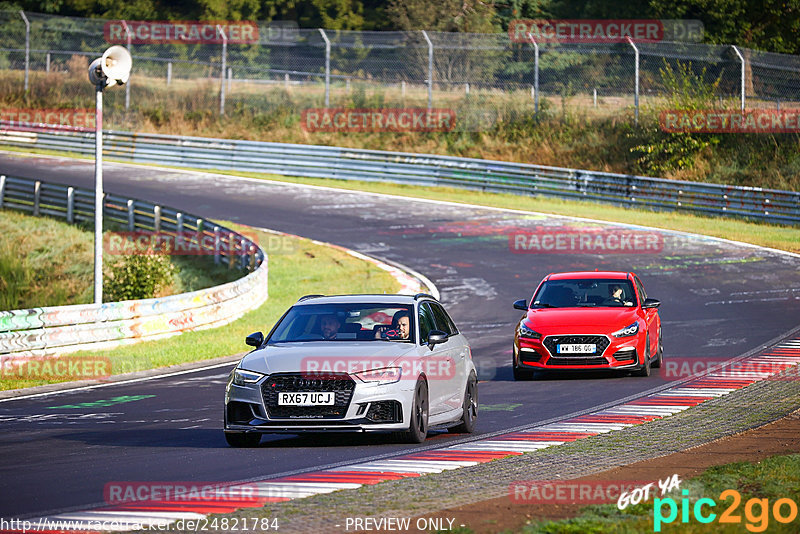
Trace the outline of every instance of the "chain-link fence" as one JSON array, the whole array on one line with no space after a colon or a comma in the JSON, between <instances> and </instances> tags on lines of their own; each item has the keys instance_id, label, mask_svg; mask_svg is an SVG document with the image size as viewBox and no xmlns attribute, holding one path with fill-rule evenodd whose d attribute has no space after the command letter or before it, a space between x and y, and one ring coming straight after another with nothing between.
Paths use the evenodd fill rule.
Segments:
<instances>
[{"instance_id":1,"label":"chain-link fence","mask_svg":"<svg viewBox=\"0 0 800 534\"><path fill-rule=\"evenodd\" d=\"M665 104L675 88L665 79L665 71L685 69L700 83L708 84L721 105L739 106L743 94L747 107L792 107L800 98L800 57L727 46L664 42L596 44L513 43L508 35L428 32L365 32L301 29L290 24L260 23L251 40L236 41L235 30L217 27L213 38L189 42L157 42L155 26L137 26L132 22L74 18L0 10L0 105L7 109L94 109L94 94L87 82L86 73L90 60L101 55L111 42L128 45L133 57L133 71L127 88L107 92L105 124L108 128L135 130L177 114L194 123L218 114L276 115L298 116L304 109L326 107L367 108L445 108L457 111L459 129L479 130L510 116L531 115L541 107L581 107L591 112L622 115L634 120L640 106Z\"/></svg>"}]
</instances>

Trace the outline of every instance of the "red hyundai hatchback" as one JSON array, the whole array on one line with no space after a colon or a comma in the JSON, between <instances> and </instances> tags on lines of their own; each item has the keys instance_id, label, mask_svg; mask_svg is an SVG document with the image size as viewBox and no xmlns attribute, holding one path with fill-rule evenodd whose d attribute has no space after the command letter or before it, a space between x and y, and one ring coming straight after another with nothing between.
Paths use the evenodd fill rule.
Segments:
<instances>
[{"instance_id":1,"label":"red hyundai hatchback","mask_svg":"<svg viewBox=\"0 0 800 534\"><path fill-rule=\"evenodd\" d=\"M536 290L529 305L525 300L515 301L514 308L526 311L516 328L513 351L513 372L515 380L533 379L536 371L592 370L603 369L632 370L637 376L649 376L651 367L660 367L663 360L661 322L658 310L661 301L647 297L641 281L634 273L620 272L567 272L547 275Z\"/></svg>"}]
</instances>

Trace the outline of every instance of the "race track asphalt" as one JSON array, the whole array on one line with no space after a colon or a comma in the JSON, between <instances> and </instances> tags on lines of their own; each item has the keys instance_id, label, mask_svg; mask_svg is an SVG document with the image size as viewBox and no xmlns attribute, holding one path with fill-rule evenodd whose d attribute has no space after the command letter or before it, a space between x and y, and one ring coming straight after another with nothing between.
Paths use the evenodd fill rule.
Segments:
<instances>
[{"instance_id":1,"label":"race track asphalt","mask_svg":"<svg viewBox=\"0 0 800 534\"><path fill-rule=\"evenodd\" d=\"M513 382L510 365L513 330L522 313L511 308L514 299L529 298L537 283L549 272L572 270L632 270L641 277L650 296L660 299L666 359L729 359L756 348L797 326L800 318L800 258L707 238L644 230L658 236L659 247L637 253L522 253L511 246L509 235L520 232L542 235L600 228L598 223L574 221L550 216L414 200L265 181L244 180L203 172L196 173L105 163L105 190L178 208L192 214L286 232L336 244L380 258L402 263L432 279L441 292L441 299L471 343L481 381L478 436L574 413L664 385L670 378L656 372L648 378L603 374L559 375L532 382ZM381 436L338 435L318 436L267 435L257 449L233 449L226 446L221 430L222 403L227 366L182 375L0 403L0 458L0 517L30 517L103 503L104 484L116 481L238 481L308 470L380 455L389 456L414 449ZM93 189L93 162L68 159L1 154L0 173ZM422 447L441 446L465 436L437 432ZM633 230L623 226L602 224L604 230L624 234ZM271 325L253 325L253 330L268 331Z\"/></svg>"}]
</instances>

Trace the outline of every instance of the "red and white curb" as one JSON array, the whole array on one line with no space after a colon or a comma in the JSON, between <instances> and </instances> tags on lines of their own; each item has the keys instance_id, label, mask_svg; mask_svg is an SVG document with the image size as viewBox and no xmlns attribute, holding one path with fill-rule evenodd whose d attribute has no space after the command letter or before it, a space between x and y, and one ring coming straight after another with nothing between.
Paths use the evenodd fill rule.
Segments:
<instances>
[{"instance_id":1,"label":"red and white curb","mask_svg":"<svg viewBox=\"0 0 800 534\"><path fill-rule=\"evenodd\" d=\"M678 413L709 400L723 396L800 364L800 337L782 343L737 363L754 370L732 373L728 370L715 371L663 391L595 412L524 430L466 443L404 455L395 458L355 463L351 465L256 482L230 486L256 488L256 495L243 501L194 499L126 504L29 520L33 524L47 520L47 525L62 525L49 531L96 531L129 530L150 526L165 526L178 520L204 520L208 514L229 513L242 508L259 507L271 502L279 502L394 480L457 469L553 446L641 424Z\"/></svg>"}]
</instances>

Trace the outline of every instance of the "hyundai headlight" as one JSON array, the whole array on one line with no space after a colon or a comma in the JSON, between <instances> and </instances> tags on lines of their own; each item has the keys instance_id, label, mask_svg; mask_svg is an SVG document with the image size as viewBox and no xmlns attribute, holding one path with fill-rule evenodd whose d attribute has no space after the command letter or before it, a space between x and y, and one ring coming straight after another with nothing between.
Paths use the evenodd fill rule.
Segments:
<instances>
[{"instance_id":1,"label":"hyundai headlight","mask_svg":"<svg viewBox=\"0 0 800 534\"><path fill-rule=\"evenodd\" d=\"M256 382L266 375L260 373L249 371L238 368L234 370L233 379L233 383L236 385L243 386L252 384Z\"/></svg>"},{"instance_id":2,"label":"hyundai headlight","mask_svg":"<svg viewBox=\"0 0 800 534\"><path fill-rule=\"evenodd\" d=\"M388 367L384 368L375 369L354 373L354 376L363 382L373 385L381 385L394 383L399 381L402 375L402 369L399 367Z\"/></svg>"},{"instance_id":3,"label":"hyundai headlight","mask_svg":"<svg viewBox=\"0 0 800 534\"><path fill-rule=\"evenodd\" d=\"M539 339L543 338L541 334L527 327L524 323L520 323L519 328L519 337L527 338L532 339Z\"/></svg>"},{"instance_id":4,"label":"hyundai headlight","mask_svg":"<svg viewBox=\"0 0 800 534\"><path fill-rule=\"evenodd\" d=\"M638 321L614 333L613 336L618 338L623 337L628 337L633 336L637 334L639 330L639 325Z\"/></svg>"}]
</instances>

